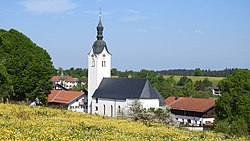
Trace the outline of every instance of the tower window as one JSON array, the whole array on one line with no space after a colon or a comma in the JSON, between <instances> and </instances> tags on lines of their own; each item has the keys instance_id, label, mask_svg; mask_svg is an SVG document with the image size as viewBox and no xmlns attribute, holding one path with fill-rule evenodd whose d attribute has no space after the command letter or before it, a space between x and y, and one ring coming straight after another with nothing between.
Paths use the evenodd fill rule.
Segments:
<instances>
[{"instance_id":1,"label":"tower window","mask_svg":"<svg viewBox=\"0 0 250 141\"><path fill-rule=\"evenodd\" d=\"M106 67L106 61L102 61L102 67Z\"/></svg>"},{"instance_id":2,"label":"tower window","mask_svg":"<svg viewBox=\"0 0 250 141\"><path fill-rule=\"evenodd\" d=\"M93 59L92 58L91 67L95 67L95 60Z\"/></svg>"},{"instance_id":3,"label":"tower window","mask_svg":"<svg viewBox=\"0 0 250 141\"><path fill-rule=\"evenodd\" d=\"M96 103L98 103L98 98L96 98Z\"/></svg>"}]
</instances>

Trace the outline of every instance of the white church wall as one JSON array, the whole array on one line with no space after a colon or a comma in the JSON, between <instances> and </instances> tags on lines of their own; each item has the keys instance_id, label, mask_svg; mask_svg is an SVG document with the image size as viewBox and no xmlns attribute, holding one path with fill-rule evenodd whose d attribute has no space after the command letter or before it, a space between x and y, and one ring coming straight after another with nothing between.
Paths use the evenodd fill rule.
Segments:
<instances>
[{"instance_id":1,"label":"white church wall","mask_svg":"<svg viewBox=\"0 0 250 141\"><path fill-rule=\"evenodd\" d=\"M97 86L97 76L96 61L97 59L95 55L93 55L93 52L92 49L88 56L88 113L91 113L92 106L91 101L92 103L92 96Z\"/></svg>"},{"instance_id":2,"label":"white church wall","mask_svg":"<svg viewBox=\"0 0 250 141\"><path fill-rule=\"evenodd\" d=\"M102 52L103 53L98 54L97 57L98 58L96 62L97 66L98 66L96 72L97 73L96 76L98 73L97 82L97 88L101 82L103 78L110 78L111 76L111 55L107 52L105 48L104 48Z\"/></svg>"},{"instance_id":3,"label":"white church wall","mask_svg":"<svg viewBox=\"0 0 250 141\"><path fill-rule=\"evenodd\" d=\"M103 53L93 55L93 51L92 49L88 56L88 84L88 100L89 98L88 105L88 112L91 113L95 113L95 105L94 107L92 103L91 105L92 100L92 96L94 93L94 92L98 87L104 77L111 77L111 56L107 51L105 48L104 49L102 52Z\"/></svg>"},{"instance_id":4,"label":"white church wall","mask_svg":"<svg viewBox=\"0 0 250 141\"><path fill-rule=\"evenodd\" d=\"M145 109L152 108L159 108L159 100L157 99L127 99L128 106L132 105L130 104L132 103L136 100L139 100L143 106L143 108L147 108Z\"/></svg>"},{"instance_id":5,"label":"white church wall","mask_svg":"<svg viewBox=\"0 0 250 141\"><path fill-rule=\"evenodd\" d=\"M118 117L116 116L120 113L118 112L124 112L126 110L127 106L126 100L109 99L105 98L98 98L98 100L97 101L95 97L92 101L93 107L92 109L93 113L106 116L113 117Z\"/></svg>"},{"instance_id":6,"label":"white church wall","mask_svg":"<svg viewBox=\"0 0 250 141\"><path fill-rule=\"evenodd\" d=\"M106 116L112 117L116 117L121 114L127 114L129 109L129 108L134 101L138 99L134 99L120 100L116 99L98 98L99 99L93 98L92 101L92 113L93 113ZM159 108L159 100L157 99L139 99L139 100L142 104L144 108Z\"/></svg>"}]
</instances>

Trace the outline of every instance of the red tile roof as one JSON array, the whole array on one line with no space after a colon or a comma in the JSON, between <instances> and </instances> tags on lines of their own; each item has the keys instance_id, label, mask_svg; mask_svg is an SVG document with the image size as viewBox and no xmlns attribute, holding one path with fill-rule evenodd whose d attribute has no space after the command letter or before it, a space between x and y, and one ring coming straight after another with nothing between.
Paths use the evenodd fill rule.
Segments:
<instances>
[{"instance_id":1,"label":"red tile roof","mask_svg":"<svg viewBox=\"0 0 250 141\"><path fill-rule=\"evenodd\" d=\"M211 99L199 98L195 98L179 97L171 96L166 99L165 100L166 104L170 106L171 109L178 110L192 111L199 112L204 112L215 106L215 100Z\"/></svg>"},{"instance_id":2,"label":"red tile roof","mask_svg":"<svg viewBox=\"0 0 250 141\"><path fill-rule=\"evenodd\" d=\"M64 79L65 82L78 82L78 78L74 78L71 76L65 76ZM54 82L59 82L61 80L61 76L54 76L50 79Z\"/></svg>"},{"instance_id":3,"label":"red tile roof","mask_svg":"<svg viewBox=\"0 0 250 141\"><path fill-rule=\"evenodd\" d=\"M65 76L64 79L66 82L74 82L73 77L69 76Z\"/></svg>"},{"instance_id":4,"label":"red tile roof","mask_svg":"<svg viewBox=\"0 0 250 141\"><path fill-rule=\"evenodd\" d=\"M51 92L48 96L48 102L52 102L66 104L70 103L71 101L75 99L84 94L86 93L82 92L72 91L58 90L53 90L49 91Z\"/></svg>"},{"instance_id":5,"label":"red tile roof","mask_svg":"<svg viewBox=\"0 0 250 141\"><path fill-rule=\"evenodd\" d=\"M50 79L54 82L59 82L61 78L60 76L54 76Z\"/></svg>"}]
</instances>

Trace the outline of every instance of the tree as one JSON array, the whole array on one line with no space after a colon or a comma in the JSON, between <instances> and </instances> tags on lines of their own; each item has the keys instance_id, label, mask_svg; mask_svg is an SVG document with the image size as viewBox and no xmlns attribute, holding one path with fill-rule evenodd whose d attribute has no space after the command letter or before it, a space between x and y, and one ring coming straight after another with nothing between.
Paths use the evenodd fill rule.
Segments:
<instances>
[{"instance_id":1,"label":"tree","mask_svg":"<svg viewBox=\"0 0 250 141\"><path fill-rule=\"evenodd\" d=\"M122 72L118 74L118 77L124 78L128 78L130 74L129 73L127 70L124 72Z\"/></svg>"},{"instance_id":2,"label":"tree","mask_svg":"<svg viewBox=\"0 0 250 141\"><path fill-rule=\"evenodd\" d=\"M169 77L160 81L159 82L156 88L163 97L166 98L170 96L183 96L181 89L181 88L174 86L176 85L176 81L175 81L173 76Z\"/></svg>"},{"instance_id":3,"label":"tree","mask_svg":"<svg viewBox=\"0 0 250 141\"><path fill-rule=\"evenodd\" d=\"M182 91L184 95L185 96L189 97L193 97L195 94L196 93L194 83L191 81L187 81L183 89L182 90Z\"/></svg>"},{"instance_id":4,"label":"tree","mask_svg":"<svg viewBox=\"0 0 250 141\"><path fill-rule=\"evenodd\" d=\"M202 81L206 88L207 87L212 87L213 83L211 81L210 82L208 78L206 78Z\"/></svg>"},{"instance_id":5,"label":"tree","mask_svg":"<svg viewBox=\"0 0 250 141\"><path fill-rule=\"evenodd\" d=\"M11 96L12 94L13 96L13 88L11 82L11 80L9 74L8 75L6 68L2 65L4 64L0 63L0 96L1 100L5 100L4 99L8 100Z\"/></svg>"},{"instance_id":6,"label":"tree","mask_svg":"<svg viewBox=\"0 0 250 141\"><path fill-rule=\"evenodd\" d=\"M217 125L215 129L219 131L221 131L218 129L220 125L230 125L226 128L229 128L228 131L230 134L234 134L243 135L248 133L249 135L250 131L250 70L240 70L236 71L231 75L221 81L218 85L222 93L222 96L217 99L216 102L216 121ZM240 129L240 131L236 130Z\"/></svg>"},{"instance_id":7,"label":"tree","mask_svg":"<svg viewBox=\"0 0 250 141\"><path fill-rule=\"evenodd\" d=\"M23 34L13 29L8 31L0 30L0 37L1 41L0 48L0 54L1 54L0 58L1 62L6 69L7 73L11 79L14 92L12 92L16 95L11 95L11 99L20 101L28 99L33 100L37 97L43 101L41 102L47 102L47 95L52 85L50 81L53 74L54 68L52 64L51 58L47 52L43 49L35 44L27 37Z\"/></svg>"},{"instance_id":8,"label":"tree","mask_svg":"<svg viewBox=\"0 0 250 141\"><path fill-rule=\"evenodd\" d=\"M196 76L203 76L203 72L200 68L196 68L193 75Z\"/></svg>"},{"instance_id":9,"label":"tree","mask_svg":"<svg viewBox=\"0 0 250 141\"><path fill-rule=\"evenodd\" d=\"M170 109L169 107L165 107L157 108L158 109L153 108L145 109L142 104L139 100L134 100L136 101L132 102L129 108L128 113L129 118L135 121L141 121L146 125L150 125L150 122L154 122L163 124L168 125L176 125L178 124L174 116L171 114Z\"/></svg>"},{"instance_id":10,"label":"tree","mask_svg":"<svg viewBox=\"0 0 250 141\"><path fill-rule=\"evenodd\" d=\"M164 79L163 78L163 77L159 75L158 75L153 71L142 69L144 70L142 70L139 72L138 72L131 76L134 78L147 78L151 83L154 87L157 87L159 81Z\"/></svg>"},{"instance_id":11,"label":"tree","mask_svg":"<svg viewBox=\"0 0 250 141\"><path fill-rule=\"evenodd\" d=\"M115 68L112 68L111 71L111 76L118 76L119 75L119 71Z\"/></svg>"},{"instance_id":12,"label":"tree","mask_svg":"<svg viewBox=\"0 0 250 141\"><path fill-rule=\"evenodd\" d=\"M183 78L182 76L177 84L179 86L184 86L187 82L191 82L193 80L187 77L188 76L183 76Z\"/></svg>"},{"instance_id":13,"label":"tree","mask_svg":"<svg viewBox=\"0 0 250 141\"><path fill-rule=\"evenodd\" d=\"M199 80L195 82L195 89L198 91L205 91L206 87L204 83L202 82L204 81Z\"/></svg>"}]
</instances>

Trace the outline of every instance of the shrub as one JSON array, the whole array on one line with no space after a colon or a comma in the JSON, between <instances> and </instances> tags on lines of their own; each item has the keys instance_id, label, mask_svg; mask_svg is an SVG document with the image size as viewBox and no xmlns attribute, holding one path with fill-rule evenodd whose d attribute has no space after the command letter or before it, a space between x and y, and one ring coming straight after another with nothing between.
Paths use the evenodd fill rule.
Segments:
<instances>
[{"instance_id":1,"label":"shrub","mask_svg":"<svg viewBox=\"0 0 250 141\"><path fill-rule=\"evenodd\" d=\"M141 121L146 124L148 125L149 123L147 122L154 122L163 124L168 125L177 125L178 123L175 118L171 113L169 107L165 106L160 108L154 109L156 108L151 108L147 109L143 108L142 104L137 100L135 100L131 105L130 109L129 107L128 118L129 118L135 121Z\"/></svg>"}]
</instances>

